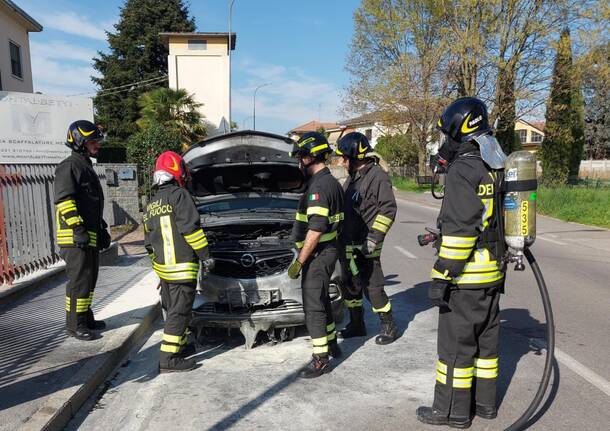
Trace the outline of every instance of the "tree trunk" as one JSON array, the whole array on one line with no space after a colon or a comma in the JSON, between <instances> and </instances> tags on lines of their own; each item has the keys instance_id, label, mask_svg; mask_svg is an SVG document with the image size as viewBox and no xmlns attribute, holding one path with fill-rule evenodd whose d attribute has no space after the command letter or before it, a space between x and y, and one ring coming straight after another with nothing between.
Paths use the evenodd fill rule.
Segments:
<instances>
[{"instance_id":1,"label":"tree trunk","mask_svg":"<svg viewBox=\"0 0 610 431\"><path fill-rule=\"evenodd\" d=\"M505 153L509 154L522 148L521 143L516 141L515 132L515 119L516 115L515 108L515 70L509 65L499 66L496 89L496 97L493 118L497 119L497 126L495 131L495 135Z\"/></svg>"}]
</instances>

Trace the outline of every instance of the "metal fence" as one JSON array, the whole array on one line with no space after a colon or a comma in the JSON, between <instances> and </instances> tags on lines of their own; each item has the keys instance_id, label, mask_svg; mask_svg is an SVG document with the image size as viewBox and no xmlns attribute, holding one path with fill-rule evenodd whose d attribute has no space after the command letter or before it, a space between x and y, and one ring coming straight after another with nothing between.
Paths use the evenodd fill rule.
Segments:
<instances>
[{"instance_id":1,"label":"metal fence","mask_svg":"<svg viewBox=\"0 0 610 431\"><path fill-rule=\"evenodd\" d=\"M58 247L55 241L55 216L53 196L54 173L56 165L46 164L5 164L0 166L0 284L10 284L19 279L38 270L44 269L60 260L58 253ZM96 169L106 196L107 192L105 173L102 167Z\"/></svg>"}]
</instances>

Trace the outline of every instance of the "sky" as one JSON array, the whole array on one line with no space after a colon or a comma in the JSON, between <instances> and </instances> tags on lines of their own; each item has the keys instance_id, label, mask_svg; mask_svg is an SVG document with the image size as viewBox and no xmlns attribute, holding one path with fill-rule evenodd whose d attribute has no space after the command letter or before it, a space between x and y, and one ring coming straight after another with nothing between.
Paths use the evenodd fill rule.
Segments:
<instances>
[{"instance_id":1,"label":"sky","mask_svg":"<svg viewBox=\"0 0 610 431\"><path fill-rule=\"evenodd\" d=\"M353 13L360 4L360 0L235 0L232 19L232 31L237 34L236 50L232 53L232 119L237 122L240 129L252 128L253 90L260 84L271 84L258 90L256 101L256 129L283 134L294 127L312 120L335 121L343 118L339 111L342 93L349 83L349 74L343 69L353 32ZM124 0L16 0L16 3L44 27L43 33L30 33L34 91L57 95L94 94L95 88L89 77L95 74L91 60L98 51L107 51L106 31L113 31ZM189 9L196 22L197 31L214 32L228 32L228 0L191 0Z\"/></svg>"}]
</instances>

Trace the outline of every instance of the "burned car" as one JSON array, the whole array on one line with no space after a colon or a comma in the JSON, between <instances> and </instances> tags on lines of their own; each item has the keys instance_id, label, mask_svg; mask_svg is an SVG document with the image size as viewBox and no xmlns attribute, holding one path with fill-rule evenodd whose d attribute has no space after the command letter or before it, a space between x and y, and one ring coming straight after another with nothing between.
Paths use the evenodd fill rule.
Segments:
<instances>
[{"instance_id":1,"label":"burned car","mask_svg":"<svg viewBox=\"0 0 610 431\"><path fill-rule=\"evenodd\" d=\"M294 142L287 137L256 131L241 131L209 138L191 147L183 156L191 175L190 188L201 216L202 225L208 239L211 257L215 260L215 267L207 274L201 276L194 305L191 326L198 329L207 327L238 328L244 336L246 348L252 347L259 332L265 330L272 340L290 340L294 335L294 328L304 324L304 316L300 280L291 280L286 271L297 255L290 237L298 200L305 187L305 180L296 160L290 156ZM344 307L338 284L340 280L337 266L330 288L336 322L343 320Z\"/></svg>"}]
</instances>

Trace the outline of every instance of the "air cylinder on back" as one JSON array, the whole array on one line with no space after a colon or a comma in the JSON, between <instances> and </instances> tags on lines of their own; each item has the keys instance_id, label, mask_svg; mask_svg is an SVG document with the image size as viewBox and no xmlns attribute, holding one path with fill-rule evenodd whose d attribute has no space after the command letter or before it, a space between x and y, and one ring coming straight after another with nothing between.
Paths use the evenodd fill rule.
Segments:
<instances>
[{"instance_id":1,"label":"air cylinder on back","mask_svg":"<svg viewBox=\"0 0 610 431\"><path fill-rule=\"evenodd\" d=\"M523 251L525 247L531 246L535 242L536 232L536 212L537 186L536 159L535 155L527 151L517 151L509 155L505 162L505 189L504 208L505 230L505 239L508 246L517 251Z\"/></svg>"}]
</instances>

